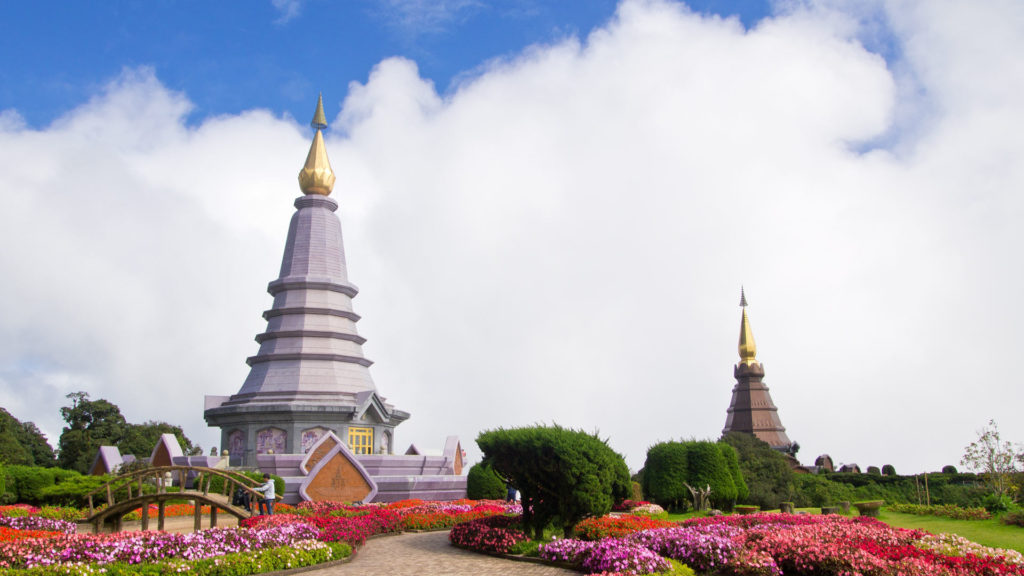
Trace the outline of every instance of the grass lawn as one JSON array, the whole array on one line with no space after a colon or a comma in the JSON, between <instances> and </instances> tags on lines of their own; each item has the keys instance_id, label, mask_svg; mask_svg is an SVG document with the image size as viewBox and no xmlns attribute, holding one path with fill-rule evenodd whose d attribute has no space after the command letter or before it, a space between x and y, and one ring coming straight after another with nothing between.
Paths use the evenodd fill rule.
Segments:
<instances>
[{"instance_id":1,"label":"grass lawn","mask_svg":"<svg viewBox=\"0 0 1024 576\"><path fill-rule=\"evenodd\" d=\"M704 516L704 514L697 512L691 511L686 513L669 513L669 514L667 519L674 522L678 522L684 520L696 517Z\"/></svg>"},{"instance_id":2,"label":"grass lawn","mask_svg":"<svg viewBox=\"0 0 1024 576\"><path fill-rule=\"evenodd\" d=\"M991 547L1012 549L1024 553L1024 528L1003 524L999 519L983 520L957 520L935 516L921 516L910 514L892 512L883 510L880 515L879 519L893 526L905 528L920 529L933 533L951 533L956 534L983 545Z\"/></svg>"}]
</instances>

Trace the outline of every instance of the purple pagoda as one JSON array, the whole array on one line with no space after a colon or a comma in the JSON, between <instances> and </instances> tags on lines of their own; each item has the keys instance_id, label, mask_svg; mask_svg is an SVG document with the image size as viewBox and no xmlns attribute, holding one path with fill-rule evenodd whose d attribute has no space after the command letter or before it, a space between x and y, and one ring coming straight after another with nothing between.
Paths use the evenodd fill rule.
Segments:
<instances>
[{"instance_id":1,"label":"purple pagoda","mask_svg":"<svg viewBox=\"0 0 1024 576\"><path fill-rule=\"evenodd\" d=\"M372 363L364 356L356 324L360 317L353 311L352 300L359 291L348 279L337 201L330 197L335 181L321 131L327 126L321 96L312 123L315 133L306 161L297 178L303 195L295 200L279 276L267 286L274 305L262 315L267 321L266 330L255 338L260 345L257 355L247 358L250 371L240 390L232 396L206 396L204 416L209 425L221 428L221 447L229 452L232 466L260 466L261 455L306 454L328 434L334 434L352 455L393 454L395 427L410 417L409 413L397 409L378 393L368 369Z\"/></svg>"}]
</instances>

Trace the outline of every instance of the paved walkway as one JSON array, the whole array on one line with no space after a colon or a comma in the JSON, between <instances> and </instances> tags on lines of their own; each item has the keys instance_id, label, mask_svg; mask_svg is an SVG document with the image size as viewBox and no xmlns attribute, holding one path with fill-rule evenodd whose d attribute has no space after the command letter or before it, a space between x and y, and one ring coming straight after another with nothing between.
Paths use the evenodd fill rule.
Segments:
<instances>
[{"instance_id":1,"label":"paved walkway","mask_svg":"<svg viewBox=\"0 0 1024 576\"><path fill-rule=\"evenodd\" d=\"M371 539L360 548L351 562L327 568L305 572L303 576L432 576L436 575L455 576L487 576L510 575L537 576L580 576L578 572L550 566L497 558L467 551L451 546L448 541L448 532L410 533Z\"/></svg>"}]
</instances>

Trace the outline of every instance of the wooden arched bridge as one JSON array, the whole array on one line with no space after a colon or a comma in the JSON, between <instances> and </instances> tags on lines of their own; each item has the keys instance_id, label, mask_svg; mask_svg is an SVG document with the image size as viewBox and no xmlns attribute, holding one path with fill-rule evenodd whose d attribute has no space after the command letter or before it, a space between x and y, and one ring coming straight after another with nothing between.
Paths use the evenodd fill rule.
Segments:
<instances>
[{"instance_id":1,"label":"wooden arched bridge","mask_svg":"<svg viewBox=\"0 0 1024 576\"><path fill-rule=\"evenodd\" d=\"M194 507L194 530L201 530L202 505L210 505L210 527L216 527L218 510L223 510L239 519L248 518L253 514L243 507L232 504L234 492L239 488L248 493L254 506L262 494L254 490L260 483L240 473L205 467L176 465L152 467L121 475L88 494L89 516L86 521L92 523L94 533L100 532L104 522L112 521L114 531L121 531L122 516L141 507L141 530L149 530L150 504L157 504L157 530L164 530L166 502L171 501L192 500ZM224 480L219 490L211 493L211 486L217 478ZM106 505L101 508L94 507L94 499L105 499ZM190 480L198 477L197 484L189 489L185 488Z\"/></svg>"}]
</instances>

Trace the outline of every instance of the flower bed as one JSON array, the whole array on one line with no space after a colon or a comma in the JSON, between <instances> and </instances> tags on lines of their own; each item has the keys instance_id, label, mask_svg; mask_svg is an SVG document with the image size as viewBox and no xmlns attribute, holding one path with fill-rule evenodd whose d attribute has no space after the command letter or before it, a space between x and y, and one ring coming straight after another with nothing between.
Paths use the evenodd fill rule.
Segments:
<instances>
[{"instance_id":1,"label":"flower bed","mask_svg":"<svg viewBox=\"0 0 1024 576\"><path fill-rule=\"evenodd\" d=\"M398 503L357 506L334 502L307 503L296 508L278 505L274 516L258 516L240 521L240 528L202 530L191 535L159 532L127 532L97 535L74 534L76 526L63 518L80 516L80 511L72 508L37 508L23 505L0 507L0 573L30 576L104 573L108 575L167 574L185 571L201 574L243 575L308 565L351 554L352 546L361 544L371 536L413 529L446 528L462 522L522 511L520 507L496 501L425 502L418 500L407 500ZM193 515L194 505L166 505L166 516ZM155 504L150 515L158 513Z\"/></svg>"},{"instance_id":2,"label":"flower bed","mask_svg":"<svg viewBox=\"0 0 1024 576\"><path fill-rule=\"evenodd\" d=\"M928 534L922 531L893 528L875 519L783 514L751 514L690 519L673 527L644 529L598 540L564 539L541 545L539 551L541 558L571 564L584 571L644 574L669 570L667 559L679 561L702 573L730 576L816 576L820 575L921 576L1024 576L1024 557L1017 552L987 548L955 536ZM476 545L474 538L482 541L480 526L498 525L493 519L457 525L452 532L452 542L472 548L501 551ZM503 517L501 525L510 530L516 519ZM611 520L602 519L589 524L600 525ZM463 536L463 530L474 537Z\"/></svg>"},{"instance_id":3,"label":"flower bed","mask_svg":"<svg viewBox=\"0 0 1024 576\"><path fill-rule=\"evenodd\" d=\"M0 543L11 542L15 542L28 539L42 539L56 537L62 533L57 532L37 530L24 530L5 527L0 527Z\"/></svg>"},{"instance_id":4,"label":"flower bed","mask_svg":"<svg viewBox=\"0 0 1024 576\"><path fill-rule=\"evenodd\" d=\"M13 505L8 505L0 506L0 517L22 517L36 515L40 512L39 508L25 504L15 504Z\"/></svg>"},{"instance_id":5,"label":"flower bed","mask_svg":"<svg viewBox=\"0 0 1024 576\"><path fill-rule=\"evenodd\" d=\"M0 568L27 568L72 563L85 563L101 565L114 563L135 564L156 562L173 559L196 560L221 556L231 553L256 551L267 548L289 546L298 541L318 539L319 532L309 524L296 524L258 529L218 528L187 534L160 532L123 532L115 534L88 535L84 534L60 534L51 538L22 540L0 547Z\"/></svg>"},{"instance_id":6,"label":"flower bed","mask_svg":"<svg viewBox=\"0 0 1024 576\"><path fill-rule=\"evenodd\" d=\"M540 557L548 560L573 564L578 566L589 573L610 571L634 574L644 574L667 571L670 567L670 563L658 554L645 547L634 544L622 539L614 538L607 538L599 541L585 541L573 539L558 540L540 547Z\"/></svg>"},{"instance_id":7,"label":"flower bed","mask_svg":"<svg viewBox=\"0 0 1024 576\"><path fill-rule=\"evenodd\" d=\"M0 526L18 530L22 530L56 532L68 534L74 534L78 528L74 522L40 517L16 517L0 517Z\"/></svg>"},{"instance_id":8,"label":"flower bed","mask_svg":"<svg viewBox=\"0 0 1024 576\"><path fill-rule=\"evenodd\" d=\"M984 520L991 519L992 515L984 508L979 507L973 508L964 508L951 504L930 506L914 504L889 504L886 509L895 512L919 515L930 515L946 517L959 520Z\"/></svg>"},{"instance_id":9,"label":"flower bed","mask_svg":"<svg viewBox=\"0 0 1024 576\"><path fill-rule=\"evenodd\" d=\"M449 535L449 541L454 545L479 551L505 554L510 552L515 545L528 539L525 533L518 529L513 527L521 521L521 516L492 516L462 523L453 527Z\"/></svg>"},{"instance_id":10,"label":"flower bed","mask_svg":"<svg viewBox=\"0 0 1024 576\"><path fill-rule=\"evenodd\" d=\"M676 524L670 521L653 519L643 516L625 515L627 516L607 516L599 518L588 518L581 521L575 526L575 532L580 539L592 541L610 537L621 537L642 530L675 526Z\"/></svg>"},{"instance_id":11,"label":"flower bed","mask_svg":"<svg viewBox=\"0 0 1024 576\"><path fill-rule=\"evenodd\" d=\"M103 574L107 576L153 576L166 574L187 573L209 576L248 576L265 572L303 567L351 556L351 547L342 543L329 544L311 540L297 541L288 546L269 548L263 550L234 553L207 559L193 560L172 559L143 564L130 564L119 562L99 566L85 562L74 562L16 570L3 570L4 575L31 576L57 576Z\"/></svg>"}]
</instances>

